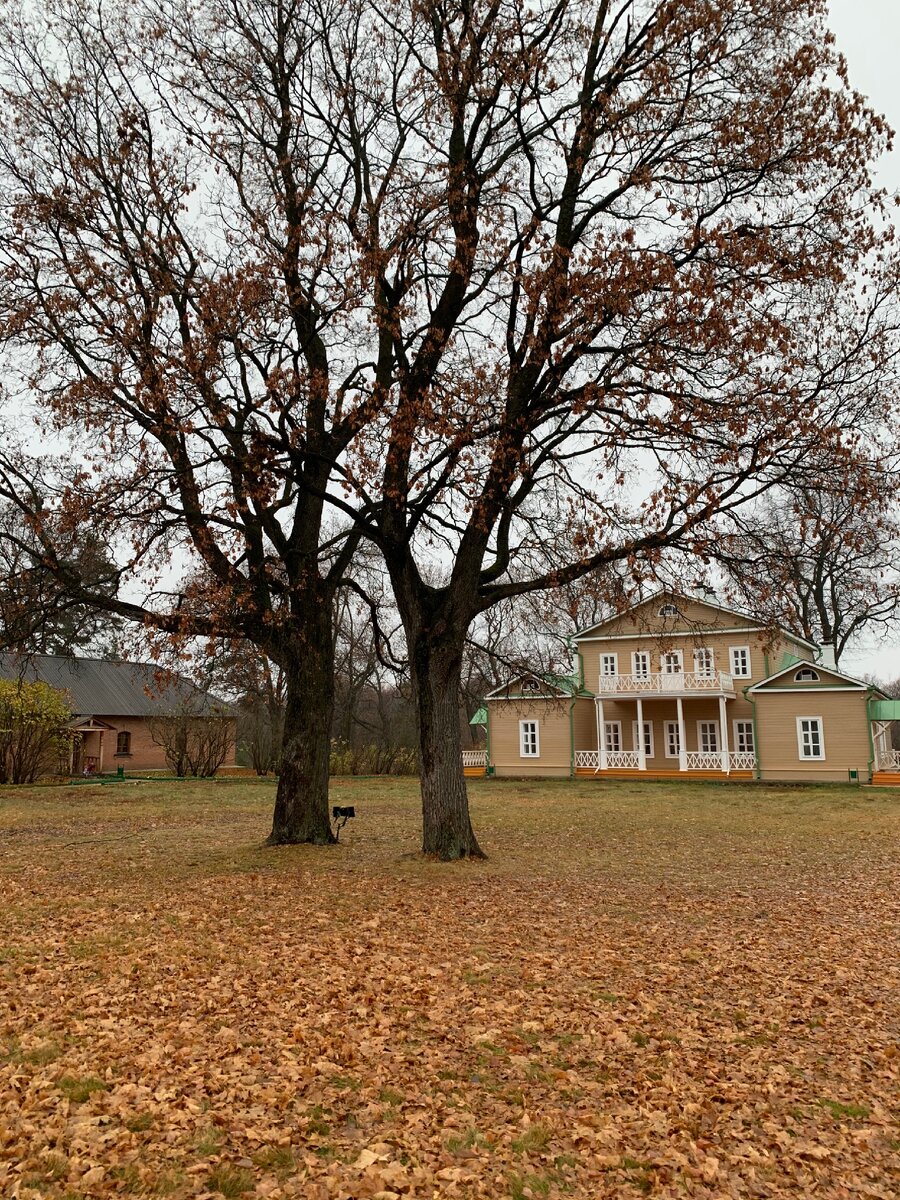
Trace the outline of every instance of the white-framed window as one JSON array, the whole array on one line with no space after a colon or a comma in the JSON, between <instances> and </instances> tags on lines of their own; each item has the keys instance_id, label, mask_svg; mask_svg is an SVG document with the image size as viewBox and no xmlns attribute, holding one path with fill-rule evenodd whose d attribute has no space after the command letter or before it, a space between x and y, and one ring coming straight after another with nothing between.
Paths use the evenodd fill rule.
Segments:
<instances>
[{"instance_id":1,"label":"white-framed window","mask_svg":"<svg viewBox=\"0 0 900 1200\"><path fill-rule=\"evenodd\" d=\"M519 720L520 757L540 757L540 749L539 722L535 720Z\"/></svg>"},{"instance_id":2,"label":"white-framed window","mask_svg":"<svg viewBox=\"0 0 900 1200\"><path fill-rule=\"evenodd\" d=\"M751 654L749 646L733 646L729 648L731 673L733 677L742 678L750 678L752 673L751 662Z\"/></svg>"},{"instance_id":3,"label":"white-framed window","mask_svg":"<svg viewBox=\"0 0 900 1200\"><path fill-rule=\"evenodd\" d=\"M714 651L709 648L695 648L693 655L694 663L694 672L698 675L708 677L714 676L715 668Z\"/></svg>"},{"instance_id":4,"label":"white-framed window","mask_svg":"<svg viewBox=\"0 0 900 1200\"><path fill-rule=\"evenodd\" d=\"M632 654L632 671L635 676L643 678L649 677L651 670L651 666L650 655L648 651L634 651Z\"/></svg>"},{"instance_id":5,"label":"white-framed window","mask_svg":"<svg viewBox=\"0 0 900 1200\"><path fill-rule=\"evenodd\" d=\"M755 749L754 733L752 720L736 720L733 722L734 734L734 741L735 751L739 753L753 753Z\"/></svg>"},{"instance_id":6,"label":"white-framed window","mask_svg":"<svg viewBox=\"0 0 900 1200\"><path fill-rule=\"evenodd\" d=\"M680 733L678 721L666 721L664 724L665 740L665 758L678 758L680 754Z\"/></svg>"},{"instance_id":7,"label":"white-framed window","mask_svg":"<svg viewBox=\"0 0 900 1200\"><path fill-rule=\"evenodd\" d=\"M822 717L802 717L797 717L798 752L801 760L825 760L823 725Z\"/></svg>"},{"instance_id":8,"label":"white-framed window","mask_svg":"<svg viewBox=\"0 0 900 1200\"><path fill-rule=\"evenodd\" d=\"M720 748L719 725L718 721L697 721L698 739L698 749L702 752L711 753L718 752Z\"/></svg>"},{"instance_id":9,"label":"white-framed window","mask_svg":"<svg viewBox=\"0 0 900 1200\"><path fill-rule=\"evenodd\" d=\"M669 652L663 653L661 657L661 666L663 674L679 674L683 672L683 654L681 650L675 650Z\"/></svg>"},{"instance_id":10,"label":"white-framed window","mask_svg":"<svg viewBox=\"0 0 900 1200\"><path fill-rule=\"evenodd\" d=\"M652 722L646 721L643 724L643 749L647 758L654 758L654 745L653 726ZM640 750L640 745L638 731L638 721L632 722L632 744L635 750Z\"/></svg>"},{"instance_id":11,"label":"white-framed window","mask_svg":"<svg viewBox=\"0 0 900 1200\"><path fill-rule=\"evenodd\" d=\"M661 617L678 617L681 613L676 604L668 603L661 606L658 611L658 615Z\"/></svg>"},{"instance_id":12,"label":"white-framed window","mask_svg":"<svg viewBox=\"0 0 900 1200\"><path fill-rule=\"evenodd\" d=\"M817 682L821 679L819 675L813 668L802 668L795 673L794 678L794 682Z\"/></svg>"},{"instance_id":13,"label":"white-framed window","mask_svg":"<svg viewBox=\"0 0 900 1200\"><path fill-rule=\"evenodd\" d=\"M617 653L602 653L600 656L600 672L603 677L614 676L618 675L618 657Z\"/></svg>"},{"instance_id":14,"label":"white-framed window","mask_svg":"<svg viewBox=\"0 0 900 1200\"><path fill-rule=\"evenodd\" d=\"M622 730L620 721L604 721L604 744L607 752L619 752L622 748Z\"/></svg>"}]
</instances>

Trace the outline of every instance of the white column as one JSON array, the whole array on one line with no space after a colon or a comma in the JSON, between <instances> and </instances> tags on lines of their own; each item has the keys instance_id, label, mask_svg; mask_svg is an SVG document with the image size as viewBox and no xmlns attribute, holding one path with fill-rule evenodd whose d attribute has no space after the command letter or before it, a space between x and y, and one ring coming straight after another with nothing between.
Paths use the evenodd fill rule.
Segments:
<instances>
[{"instance_id":1,"label":"white column","mask_svg":"<svg viewBox=\"0 0 900 1200\"><path fill-rule=\"evenodd\" d=\"M643 713L642 700L639 695L636 702L637 710L637 732L639 769L646 771L646 754L645 741L643 733Z\"/></svg>"},{"instance_id":2,"label":"white column","mask_svg":"<svg viewBox=\"0 0 900 1200\"><path fill-rule=\"evenodd\" d=\"M102 729L99 734L98 770L97 771L98 775L102 774L103 766L104 742L104 732Z\"/></svg>"},{"instance_id":3,"label":"white column","mask_svg":"<svg viewBox=\"0 0 900 1200\"><path fill-rule=\"evenodd\" d=\"M679 730L679 770L683 772L687 772L686 730L684 718L683 705L682 697L678 696L676 701L677 707L677 715Z\"/></svg>"},{"instance_id":4,"label":"white column","mask_svg":"<svg viewBox=\"0 0 900 1200\"><path fill-rule=\"evenodd\" d=\"M722 769L726 774L730 774L730 760L728 730L727 726L726 703L724 695L719 695L719 706L721 739Z\"/></svg>"},{"instance_id":5,"label":"white column","mask_svg":"<svg viewBox=\"0 0 900 1200\"><path fill-rule=\"evenodd\" d=\"M606 770L607 766L607 755L605 739L604 714L604 707L602 699L597 699L596 703L597 707L597 713L599 764L598 770Z\"/></svg>"}]
</instances>

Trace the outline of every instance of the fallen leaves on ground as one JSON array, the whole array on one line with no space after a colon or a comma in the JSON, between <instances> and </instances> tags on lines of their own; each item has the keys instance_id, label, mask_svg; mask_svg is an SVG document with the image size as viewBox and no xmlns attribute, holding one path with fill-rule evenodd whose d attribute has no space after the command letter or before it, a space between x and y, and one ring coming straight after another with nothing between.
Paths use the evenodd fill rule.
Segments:
<instances>
[{"instance_id":1,"label":"fallen leaves on ground","mask_svg":"<svg viewBox=\"0 0 900 1200\"><path fill-rule=\"evenodd\" d=\"M337 849L260 849L271 790L241 784L202 796L154 785L113 795L98 788L7 795L0 825L4 944L0 959L0 1193L20 1200L127 1195L386 1200L440 1197L868 1197L886 1200L900 1193L900 865L898 797L825 792L792 798L699 786L670 796L590 785L479 785L474 814L491 861L448 866L418 861L414 784L359 784L350 789L362 818Z\"/></svg>"}]
</instances>

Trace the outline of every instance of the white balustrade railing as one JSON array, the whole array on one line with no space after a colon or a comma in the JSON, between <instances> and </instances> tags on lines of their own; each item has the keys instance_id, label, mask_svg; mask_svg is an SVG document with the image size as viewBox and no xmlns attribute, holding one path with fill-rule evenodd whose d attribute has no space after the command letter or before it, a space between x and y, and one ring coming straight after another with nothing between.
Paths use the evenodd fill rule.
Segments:
<instances>
[{"instance_id":1,"label":"white balustrade railing","mask_svg":"<svg viewBox=\"0 0 900 1200\"><path fill-rule=\"evenodd\" d=\"M694 672L600 675L598 691L602 695L625 694L665 694L706 692L713 693L734 691L733 676L727 672L715 671L709 674Z\"/></svg>"},{"instance_id":2,"label":"white balustrade railing","mask_svg":"<svg viewBox=\"0 0 900 1200\"><path fill-rule=\"evenodd\" d=\"M639 768L640 764L640 756L638 751L630 751L621 750L617 751L607 751L606 756L606 764L608 769Z\"/></svg>"},{"instance_id":3,"label":"white balustrade railing","mask_svg":"<svg viewBox=\"0 0 900 1200\"><path fill-rule=\"evenodd\" d=\"M597 771L604 769L640 769L640 754L638 750L626 751L607 751L605 757L605 767L601 765L601 755L599 750L581 750L575 752L575 767ZM720 751L686 751L686 770L725 770L725 755ZM753 752L730 752L729 756L730 770L753 770L755 766L755 756ZM897 754L897 769L900 770L900 754Z\"/></svg>"},{"instance_id":4,"label":"white balustrade railing","mask_svg":"<svg viewBox=\"0 0 900 1200\"><path fill-rule=\"evenodd\" d=\"M686 766L688 770L723 770L723 753L718 751L687 751L685 756L686 760Z\"/></svg>"},{"instance_id":5,"label":"white balustrade railing","mask_svg":"<svg viewBox=\"0 0 900 1200\"><path fill-rule=\"evenodd\" d=\"M753 770L756 765L755 753L751 751L745 752L733 752L731 755L731 761L730 765L732 770Z\"/></svg>"},{"instance_id":6,"label":"white balustrade railing","mask_svg":"<svg viewBox=\"0 0 900 1200\"><path fill-rule=\"evenodd\" d=\"M890 750L886 751L882 750L878 756L878 769L889 771L900 771L900 750Z\"/></svg>"},{"instance_id":7,"label":"white balustrade railing","mask_svg":"<svg viewBox=\"0 0 900 1200\"><path fill-rule=\"evenodd\" d=\"M485 750L463 750L462 755L463 767L486 767L487 763L487 756Z\"/></svg>"}]
</instances>

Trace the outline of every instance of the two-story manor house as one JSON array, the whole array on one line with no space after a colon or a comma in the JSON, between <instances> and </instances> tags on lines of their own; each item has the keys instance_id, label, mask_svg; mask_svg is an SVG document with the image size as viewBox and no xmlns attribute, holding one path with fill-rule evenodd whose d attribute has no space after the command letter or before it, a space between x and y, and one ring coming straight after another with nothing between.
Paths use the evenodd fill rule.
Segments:
<instances>
[{"instance_id":1,"label":"two-story manor house","mask_svg":"<svg viewBox=\"0 0 900 1200\"><path fill-rule=\"evenodd\" d=\"M900 784L900 753L891 749L890 722L900 719L900 702L890 700L875 687L836 670L833 654L787 630L768 627L760 620L709 600L664 591L572 637L578 670L568 677L523 674L487 696L482 718L487 733L487 753L467 752L469 773L486 771L497 776L678 775L795 781L870 781Z\"/></svg>"}]
</instances>

